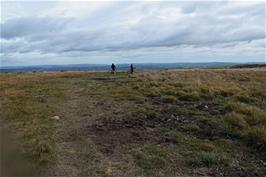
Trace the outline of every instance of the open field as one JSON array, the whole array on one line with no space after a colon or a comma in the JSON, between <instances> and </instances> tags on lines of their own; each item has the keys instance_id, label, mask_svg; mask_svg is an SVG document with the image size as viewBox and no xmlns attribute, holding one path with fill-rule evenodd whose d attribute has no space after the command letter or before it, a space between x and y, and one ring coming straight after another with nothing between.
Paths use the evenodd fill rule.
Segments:
<instances>
[{"instance_id":1,"label":"open field","mask_svg":"<svg viewBox=\"0 0 266 177\"><path fill-rule=\"evenodd\" d=\"M125 73L118 73L114 75L102 72L76 72L0 74L0 82L1 144L2 165L8 163L12 164L11 171L6 167L2 168L2 175L16 175L15 173L39 176L60 177L89 177L93 176L110 177L157 176L155 177L215 176L219 177L226 176L266 176L266 69L199 69L197 70L184 70L136 73L132 75ZM12 156L16 157L16 161L12 161Z\"/></svg>"}]
</instances>

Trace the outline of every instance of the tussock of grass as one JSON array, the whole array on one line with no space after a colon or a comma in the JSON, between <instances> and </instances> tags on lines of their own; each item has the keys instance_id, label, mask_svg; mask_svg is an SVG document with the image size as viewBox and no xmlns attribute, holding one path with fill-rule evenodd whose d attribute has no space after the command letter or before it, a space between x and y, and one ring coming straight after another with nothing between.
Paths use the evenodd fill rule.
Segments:
<instances>
[{"instance_id":1,"label":"tussock of grass","mask_svg":"<svg viewBox=\"0 0 266 177\"><path fill-rule=\"evenodd\" d=\"M142 93L147 97L154 98L160 96L160 93L158 88L156 87L143 87L145 88L141 88L140 92Z\"/></svg>"},{"instance_id":2,"label":"tussock of grass","mask_svg":"<svg viewBox=\"0 0 266 177\"><path fill-rule=\"evenodd\" d=\"M257 125L261 125L259 124L265 125L266 123L266 112L263 110L262 110L259 108L249 105L243 103L239 103L239 102L236 103L232 102L234 103L230 103L227 105L227 109L234 111L238 113L246 115L245 118L248 123L252 126Z\"/></svg>"},{"instance_id":3,"label":"tussock of grass","mask_svg":"<svg viewBox=\"0 0 266 177\"><path fill-rule=\"evenodd\" d=\"M218 158L218 162L226 166L228 166L232 165L232 164L234 161L234 159L233 159L227 155L223 154L217 157Z\"/></svg>"},{"instance_id":4,"label":"tussock of grass","mask_svg":"<svg viewBox=\"0 0 266 177\"><path fill-rule=\"evenodd\" d=\"M164 95L175 96L175 95L176 94L175 87L168 85L164 85L166 86L161 87L161 89L160 93Z\"/></svg>"},{"instance_id":5,"label":"tussock of grass","mask_svg":"<svg viewBox=\"0 0 266 177\"><path fill-rule=\"evenodd\" d=\"M236 92L232 90L220 89L222 90L216 90L214 93L214 95L219 96L225 97L229 97L233 96Z\"/></svg>"},{"instance_id":6,"label":"tussock of grass","mask_svg":"<svg viewBox=\"0 0 266 177\"><path fill-rule=\"evenodd\" d=\"M124 98L128 100L130 101L134 101L138 103L144 103L144 97L136 94L128 94L130 95L126 95L128 96Z\"/></svg>"},{"instance_id":7,"label":"tussock of grass","mask_svg":"<svg viewBox=\"0 0 266 177\"><path fill-rule=\"evenodd\" d=\"M200 90L200 97L207 99L212 99L214 95L209 88L203 87L201 87Z\"/></svg>"},{"instance_id":8,"label":"tussock of grass","mask_svg":"<svg viewBox=\"0 0 266 177\"><path fill-rule=\"evenodd\" d=\"M174 96L162 96L162 102L165 103L175 103L177 100L178 99Z\"/></svg>"},{"instance_id":9,"label":"tussock of grass","mask_svg":"<svg viewBox=\"0 0 266 177\"><path fill-rule=\"evenodd\" d=\"M231 150L233 148L232 141L231 140L220 138L222 139L218 139L214 141L214 144L219 147L225 150Z\"/></svg>"},{"instance_id":10,"label":"tussock of grass","mask_svg":"<svg viewBox=\"0 0 266 177\"><path fill-rule=\"evenodd\" d=\"M211 167L217 164L218 162L218 161L214 154L213 153L205 152L199 152L201 153L197 153L194 158L189 161L190 165L195 166L202 166Z\"/></svg>"},{"instance_id":11,"label":"tussock of grass","mask_svg":"<svg viewBox=\"0 0 266 177\"><path fill-rule=\"evenodd\" d=\"M165 169L168 168L169 164L169 162L167 159L167 153L161 148L157 146L148 144L144 144L138 151L135 151L133 157L134 155L135 162L140 168L144 170L144 173L148 175L154 174L157 172L155 171L160 171Z\"/></svg>"},{"instance_id":12,"label":"tussock of grass","mask_svg":"<svg viewBox=\"0 0 266 177\"><path fill-rule=\"evenodd\" d=\"M198 121L202 124L203 127L204 125L204 129L201 129L201 131L207 134L213 135L217 135L222 136L232 134L230 133L232 132L228 131L227 127L222 119L217 119L205 117L198 119Z\"/></svg>"},{"instance_id":13,"label":"tussock of grass","mask_svg":"<svg viewBox=\"0 0 266 177\"><path fill-rule=\"evenodd\" d=\"M193 92L187 93L183 93L183 95L180 94L181 93L183 92L179 92L180 95L178 98L179 100L184 101L196 101L200 99L200 97L198 93L199 92L194 91Z\"/></svg>"},{"instance_id":14,"label":"tussock of grass","mask_svg":"<svg viewBox=\"0 0 266 177\"><path fill-rule=\"evenodd\" d=\"M229 114L225 115L225 119L224 117L225 122L234 128L240 129L244 129L248 127L248 125L242 114L234 113L236 112L230 112L232 113L227 113Z\"/></svg>"},{"instance_id":15,"label":"tussock of grass","mask_svg":"<svg viewBox=\"0 0 266 177\"><path fill-rule=\"evenodd\" d=\"M197 146L197 148L202 151L207 152L212 152L216 150L215 146L211 143L207 141L205 141L197 143L198 148Z\"/></svg>"},{"instance_id":16,"label":"tussock of grass","mask_svg":"<svg viewBox=\"0 0 266 177\"><path fill-rule=\"evenodd\" d=\"M181 127L186 131L193 132L196 132L200 130L199 126L196 124L190 123L192 124L187 124Z\"/></svg>"},{"instance_id":17,"label":"tussock of grass","mask_svg":"<svg viewBox=\"0 0 266 177\"><path fill-rule=\"evenodd\" d=\"M266 148L266 130L262 128L257 128L253 129L247 130L243 132L243 136L248 144L251 146L252 146L261 151L264 150L265 152Z\"/></svg>"},{"instance_id":18,"label":"tussock of grass","mask_svg":"<svg viewBox=\"0 0 266 177\"><path fill-rule=\"evenodd\" d=\"M234 97L235 100L240 102L247 103L251 103L255 101L254 98L252 98L246 95L239 95L241 94L237 95Z\"/></svg>"}]
</instances>

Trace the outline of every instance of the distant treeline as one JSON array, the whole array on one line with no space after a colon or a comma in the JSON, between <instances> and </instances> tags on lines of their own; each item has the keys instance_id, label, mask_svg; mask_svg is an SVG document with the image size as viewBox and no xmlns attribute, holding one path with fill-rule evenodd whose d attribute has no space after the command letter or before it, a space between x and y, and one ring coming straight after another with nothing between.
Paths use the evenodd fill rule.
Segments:
<instances>
[{"instance_id":1,"label":"distant treeline","mask_svg":"<svg viewBox=\"0 0 266 177\"><path fill-rule=\"evenodd\" d=\"M255 68L266 67L266 64L240 64L242 65L236 65L230 67L232 68Z\"/></svg>"}]
</instances>

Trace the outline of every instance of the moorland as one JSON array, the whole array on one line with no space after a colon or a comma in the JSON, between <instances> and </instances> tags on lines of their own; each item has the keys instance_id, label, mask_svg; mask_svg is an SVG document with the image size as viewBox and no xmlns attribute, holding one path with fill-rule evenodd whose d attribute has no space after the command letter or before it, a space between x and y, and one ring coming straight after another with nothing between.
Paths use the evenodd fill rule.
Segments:
<instances>
[{"instance_id":1,"label":"moorland","mask_svg":"<svg viewBox=\"0 0 266 177\"><path fill-rule=\"evenodd\" d=\"M252 69L184 69L176 70L139 72L132 74L125 72L119 72L113 75L107 72L92 72L10 73L0 74L1 151L2 175L17 176L24 174L35 176L76 177L99 176L127 177L140 176L181 176L215 176L219 177L226 176L232 177L243 176L266 176L266 68Z\"/></svg>"}]
</instances>

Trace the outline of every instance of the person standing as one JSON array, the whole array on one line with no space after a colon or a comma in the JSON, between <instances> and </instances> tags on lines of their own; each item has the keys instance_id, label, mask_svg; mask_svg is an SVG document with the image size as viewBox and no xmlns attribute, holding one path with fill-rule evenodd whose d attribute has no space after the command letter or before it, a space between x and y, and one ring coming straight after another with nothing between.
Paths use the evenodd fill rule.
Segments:
<instances>
[{"instance_id":1,"label":"person standing","mask_svg":"<svg viewBox=\"0 0 266 177\"><path fill-rule=\"evenodd\" d=\"M133 64L131 64L130 67L130 73L133 74L134 70Z\"/></svg>"},{"instance_id":2,"label":"person standing","mask_svg":"<svg viewBox=\"0 0 266 177\"><path fill-rule=\"evenodd\" d=\"M116 65L115 67L114 63L112 63L111 68L112 71L110 72L113 74L115 74L116 70Z\"/></svg>"}]
</instances>

